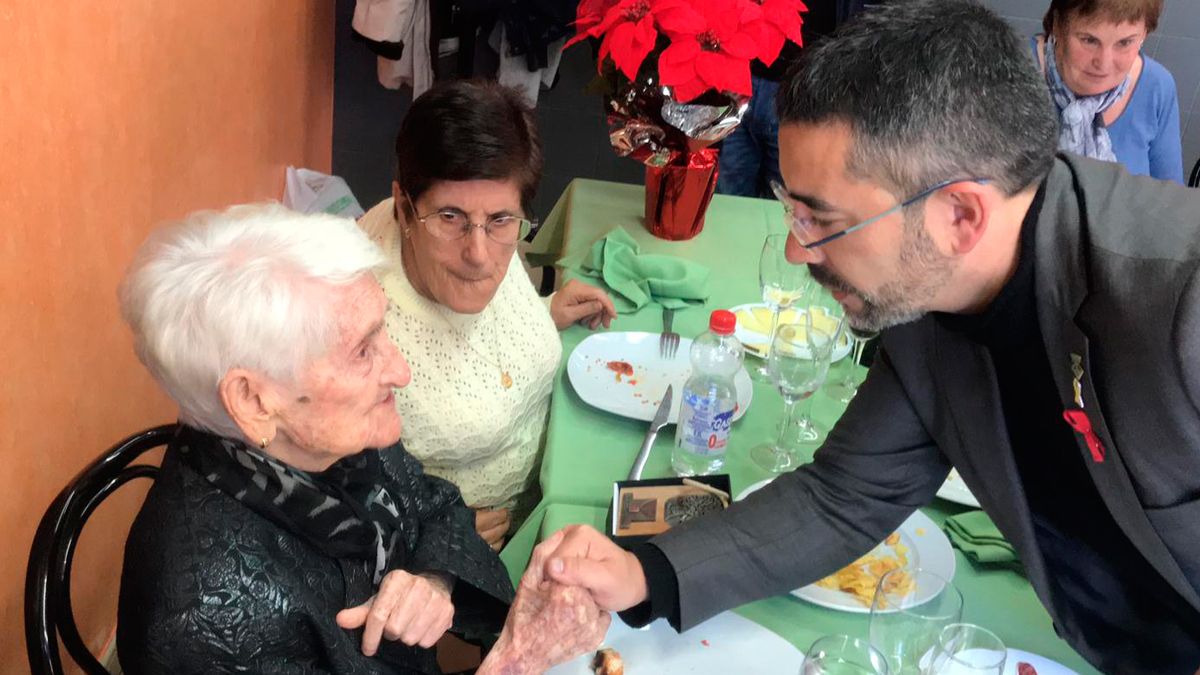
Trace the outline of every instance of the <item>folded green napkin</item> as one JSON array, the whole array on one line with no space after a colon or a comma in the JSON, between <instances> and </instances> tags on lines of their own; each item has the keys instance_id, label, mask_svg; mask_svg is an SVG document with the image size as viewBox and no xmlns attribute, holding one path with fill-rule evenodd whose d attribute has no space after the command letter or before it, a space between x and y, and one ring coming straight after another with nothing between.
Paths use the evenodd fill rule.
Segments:
<instances>
[{"instance_id":1,"label":"folded green napkin","mask_svg":"<svg viewBox=\"0 0 1200 675\"><path fill-rule=\"evenodd\" d=\"M989 516L981 510L966 512L946 519L943 528L953 545L960 550L975 563L993 565L1014 564L1019 562L1016 552L1010 543L1005 539Z\"/></svg>"},{"instance_id":2,"label":"folded green napkin","mask_svg":"<svg viewBox=\"0 0 1200 675\"><path fill-rule=\"evenodd\" d=\"M633 312L652 302L667 308L675 309L701 304L708 298L709 269L702 265L673 256L641 253L637 242L623 228L617 227L598 240L580 257L559 261L564 268L574 270L579 276L603 282L609 289L618 313Z\"/></svg>"}]
</instances>

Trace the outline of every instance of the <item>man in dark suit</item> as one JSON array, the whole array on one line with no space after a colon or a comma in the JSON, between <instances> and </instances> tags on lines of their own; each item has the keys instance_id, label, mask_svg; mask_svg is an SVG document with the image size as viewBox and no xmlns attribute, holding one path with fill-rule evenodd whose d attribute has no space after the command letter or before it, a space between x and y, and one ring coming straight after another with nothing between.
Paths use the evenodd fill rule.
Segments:
<instances>
[{"instance_id":1,"label":"man in dark suit","mask_svg":"<svg viewBox=\"0 0 1200 675\"><path fill-rule=\"evenodd\" d=\"M789 255L840 300L853 327L883 330L882 349L863 387L812 462L720 514L674 530L628 553L587 527L571 528L547 565L552 578L587 587L601 606L620 611L633 624L664 616L683 630L725 609L813 582L854 560L931 499L953 465L1018 552L1061 637L1104 672L1193 673L1200 664L1200 192L1128 174L1118 165L1054 154L1057 129L1053 110L1021 40L992 12L968 0L915 0L865 13L831 41L808 51L802 66L780 89L782 197L793 224Z\"/></svg>"}]
</instances>

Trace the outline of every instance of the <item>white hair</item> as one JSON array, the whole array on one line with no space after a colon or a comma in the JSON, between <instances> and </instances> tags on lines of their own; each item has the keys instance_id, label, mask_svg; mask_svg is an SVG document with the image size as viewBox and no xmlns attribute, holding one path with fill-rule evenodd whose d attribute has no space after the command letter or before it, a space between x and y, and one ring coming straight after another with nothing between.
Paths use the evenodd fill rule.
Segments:
<instances>
[{"instance_id":1,"label":"white hair","mask_svg":"<svg viewBox=\"0 0 1200 675\"><path fill-rule=\"evenodd\" d=\"M194 213L179 223L158 229L140 247L118 291L123 319L132 327L138 357L179 406L181 421L225 436L240 437L241 433L222 405L218 390L219 381L233 368L244 368L286 383L294 380L305 364L327 352L336 333L335 313L327 293L331 287L348 285L384 266L385 255L351 220L324 214L304 215L275 204L255 204Z\"/></svg>"}]
</instances>

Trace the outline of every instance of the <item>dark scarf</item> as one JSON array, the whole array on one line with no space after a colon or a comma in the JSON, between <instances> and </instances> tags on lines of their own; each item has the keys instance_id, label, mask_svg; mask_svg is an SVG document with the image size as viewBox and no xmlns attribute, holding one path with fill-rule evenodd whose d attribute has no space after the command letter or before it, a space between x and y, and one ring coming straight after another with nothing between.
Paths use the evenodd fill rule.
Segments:
<instances>
[{"instance_id":1,"label":"dark scarf","mask_svg":"<svg viewBox=\"0 0 1200 675\"><path fill-rule=\"evenodd\" d=\"M293 468L238 440L221 437L184 426L179 433L178 444L179 457L212 484L262 516L304 539L331 557L362 559L373 564L375 585L379 583L388 570L403 567L408 551L416 544L413 529L404 527L394 497L387 489L389 481L376 450L368 450L340 460L324 472L312 473Z\"/></svg>"}]
</instances>

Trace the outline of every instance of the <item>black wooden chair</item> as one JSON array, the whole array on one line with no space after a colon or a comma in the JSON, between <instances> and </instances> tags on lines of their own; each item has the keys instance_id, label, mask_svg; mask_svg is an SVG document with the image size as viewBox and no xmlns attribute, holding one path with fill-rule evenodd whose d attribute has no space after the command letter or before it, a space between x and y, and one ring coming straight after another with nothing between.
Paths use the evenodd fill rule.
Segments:
<instances>
[{"instance_id":1,"label":"black wooden chair","mask_svg":"<svg viewBox=\"0 0 1200 675\"><path fill-rule=\"evenodd\" d=\"M40 522L33 541L27 570L25 594L25 629L28 657L32 675L60 675L64 672L59 652L59 638L72 659L89 675L108 675L108 671L88 650L77 629L72 608L70 588L72 563L78 538L88 518L103 500L127 482L136 478L154 478L159 470L156 466L132 463L147 451L168 443L175 434L177 425L172 424L145 430L118 443L85 468L58 494Z\"/></svg>"},{"instance_id":2,"label":"black wooden chair","mask_svg":"<svg viewBox=\"0 0 1200 675\"><path fill-rule=\"evenodd\" d=\"M1188 186L1195 188L1200 187L1200 159L1198 159L1191 172L1188 182Z\"/></svg>"}]
</instances>

